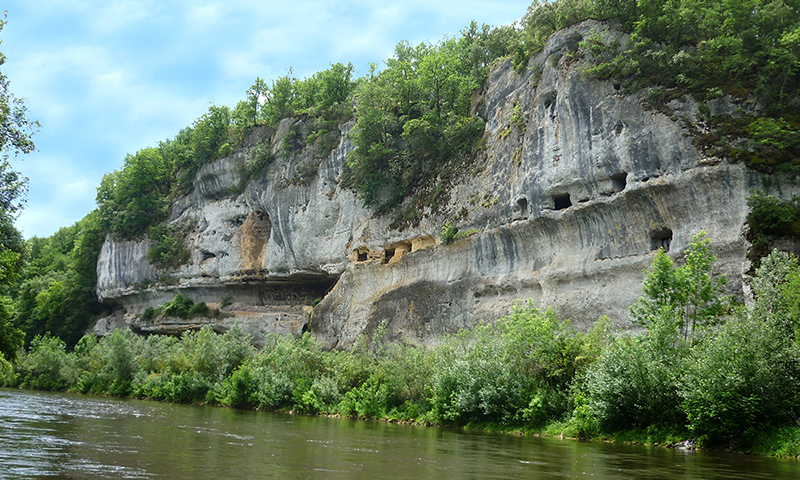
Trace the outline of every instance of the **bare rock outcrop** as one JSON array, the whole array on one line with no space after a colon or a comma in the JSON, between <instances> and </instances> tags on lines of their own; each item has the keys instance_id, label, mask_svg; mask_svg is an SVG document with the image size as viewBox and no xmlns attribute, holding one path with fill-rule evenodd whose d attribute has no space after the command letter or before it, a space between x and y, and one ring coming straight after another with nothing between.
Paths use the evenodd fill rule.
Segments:
<instances>
[{"instance_id":1,"label":"bare rock outcrop","mask_svg":"<svg viewBox=\"0 0 800 480\"><path fill-rule=\"evenodd\" d=\"M277 324L288 320L294 333L309 329L328 348L350 348L360 334L369 335L384 322L388 339L403 337L429 345L440 335L503 316L515 302L529 299L542 308L550 306L582 328L606 314L618 325L629 325L628 308L641 294L642 273L660 246L678 260L696 232L707 231L731 293L741 295L749 245L743 234L748 191L760 184L760 176L741 165L706 157L694 144L683 120L693 121L697 107L690 98L672 101L673 116L645 108L638 95L625 95L612 83L585 79L582 60L567 54L572 43L601 31L614 35L603 23L590 21L556 32L522 75L514 71L509 60L495 65L475 109L486 121L486 151L451 185L447 202L435 211L424 211L417 226L393 229L393 217L366 210L353 192L340 186L342 167L352 147L346 135L353 123L340 125L340 143L323 156L311 146L286 149L285 135L293 129L304 129L303 119L285 119L275 132L260 130L238 152L203 167L197 175L193 192L175 203L171 223L191 226L185 242L192 252L191 262L175 270L159 271L146 262L147 242L125 242L107 239L98 264L98 294L104 301L118 304L127 314L127 325L144 332L177 333L182 325L147 326L135 318L145 308L159 306L179 292L197 301L213 303L228 295L235 303L260 309L257 316L236 312L228 320L242 322L261 341L267 332L288 331ZM267 171L245 184L242 166L260 142L270 142L276 158ZM446 221L472 233L445 245L438 238Z\"/></svg>"}]
</instances>

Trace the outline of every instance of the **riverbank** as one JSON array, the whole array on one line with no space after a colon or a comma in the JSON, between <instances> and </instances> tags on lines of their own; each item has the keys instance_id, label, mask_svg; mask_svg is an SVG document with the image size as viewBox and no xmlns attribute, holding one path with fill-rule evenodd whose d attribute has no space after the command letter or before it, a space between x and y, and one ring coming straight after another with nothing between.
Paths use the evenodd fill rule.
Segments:
<instances>
[{"instance_id":1,"label":"riverbank","mask_svg":"<svg viewBox=\"0 0 800 480\"><path fill-rule=\"evenodd\" d=\"M713 286L706 241L700 235L686 253L686 266L675 268L661 250L643 284L646 295L632 310L645 330L636 336L613 328L609 318L600 318L589 332L580 332L549 310L542 311L529 304L516 306L508 316L440 339L436 347L428 349L403 342L384 342L382 326L370 338L362 337L351 351L325 351L308 332L300 338L271 337L266 347L256 352L248 335L237 326L219 336L208 326L180 337L140 336L120 329L105 337L85 336L71 352L58 337L36 337L14 365L0 365L0 384L42 390L58 390L309 414L331 413L354 418L370 418L448 426L546 433L554 436L607 439L652 444L672 444L692 438L698 446L794 457L800 454L800 348L796 333L799 324L800 267L795 258L776 251L764 260L752 282L757 302L750 308L733 308L721 297L702 302L706 312L724 312L718 316L685 316L686 310L658 296L672 280L671 295L689 296L688 277Z\"/></svg>"},{"instance_id":2,"label":"riverbank","mask_svg":"<svg viewBox=\"0 0 800 480\"><path fill-rule=\"evenodd\" d=\"M170 480L224 478L233 480L259 478L313 479L394 478L491 478L518 479L592 476L597 479L639 478L644 471L665 478L716 480L796 479L800 474L800 462L705 451L688 452L600 442L579 442L530 436L480 434L452 429L424 428L380 422L281 414L59 393L0 389L0 451L5 452L0 467L0 478L11 480L37 478L165 478Z\"/></svg>"}]
</instances>

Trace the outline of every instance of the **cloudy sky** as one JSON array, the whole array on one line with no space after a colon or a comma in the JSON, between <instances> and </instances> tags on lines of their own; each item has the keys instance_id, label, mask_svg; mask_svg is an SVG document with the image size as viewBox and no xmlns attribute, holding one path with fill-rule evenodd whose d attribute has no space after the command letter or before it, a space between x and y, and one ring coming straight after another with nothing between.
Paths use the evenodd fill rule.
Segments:
<instances>
[{"instance_id":1,"label":"cloudy sky","mask_svg":"<svg viewBox=\"0 0 800 480\"><path fill-rule=\"evenodd\" d=\"M438 41L445 36L455 36L473 20L494 26L514 23L524 15L530 0L459 1L445 0L364 1L152 0L2 0L0 10L7 11L7 23L1 34L0 50L8 56L2 71L9 77L13 94L25 98L30 117L43 125L34 138L38 151L15 161L15 168L30 178L28 204L16 223L25 236L49 236L61 227L73 224L95 208L96 189L104 173L121 168L126 155L172 137L208 110L209 104L235 106L258 75L268 81L293 71L293 77L305 78L338 62L352 62L359 77L366 73L370 61L382 65L401 39L414 43Z\"/></svg>"}]
</instances>

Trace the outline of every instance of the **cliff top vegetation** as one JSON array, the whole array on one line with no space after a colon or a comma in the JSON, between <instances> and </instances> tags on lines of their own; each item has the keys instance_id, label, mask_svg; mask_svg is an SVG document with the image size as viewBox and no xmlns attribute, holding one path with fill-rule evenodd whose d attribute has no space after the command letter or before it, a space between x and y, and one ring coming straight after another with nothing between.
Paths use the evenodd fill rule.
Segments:
<instances>
[{"instance_id":1,"label":"cliff top vegetation","mask_svg":"<svg viewBox=\"0 0 800 480\"><path fill-rule=\"evenodd\" d=\"M473 22L454 38L417 45L399 42L392 57L357 79L350 64L336 64L303 80L289 74L269 81L257 77L236 107L212 105L206 113L172 138L127 156L123 169L105 175L97 192L98 213L77 230L91 223L92 238L110 234L120 238L151 238L157 246L151 257L168 269L185 256L180 230L160 226L167 218L172 200L188 191L199 168L242 147L254 128L274 130L283 118L301 117L308 128L304 139L297 130L289 134L298 145L312 145L323 153L339 140L338 124L355 119L350 135L355 148L348 158L342 176L343 184L354 189L365 204L389 211L403 204L413 193L421 204L435 206L448 194L450 181L481 149L485 120L475 115L471 98L484 87L491 64L510 57L520 75L543 67L531 59L542 50L551 33L589 18L606 21L626 35L624 44L598 34L583 39L570 54L586 60L580 65L588 79L613 81L625 92L640 95L647 106L670 114L671 100L692 97L698 104L697 122L685 125L694 135L696 145L709 155L744 162L760 172L798 172L800 142L797 92L800 61L800 0L536 0L518 24L493 28ZM773 221L771 202L760 202L751 223L755 241L799 229L800 210L794 205L780 207L795 213ZM252 147L242 174L249 179L260 175L275 158L270 145ZM54 278L26 273L33 298L57 285ZM17 325L29 324L34 308L18 309ZM727 114L711 107L721 98L735 106ZM413 207L397 215L409 219L418 218L419 213Z\"/></svg>"}]
</instances>

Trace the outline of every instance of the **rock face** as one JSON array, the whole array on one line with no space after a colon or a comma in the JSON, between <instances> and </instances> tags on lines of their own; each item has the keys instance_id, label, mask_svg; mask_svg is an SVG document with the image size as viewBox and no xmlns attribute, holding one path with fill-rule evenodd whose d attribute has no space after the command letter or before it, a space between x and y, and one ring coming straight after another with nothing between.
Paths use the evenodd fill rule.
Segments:
<instances>
[{"instance_id":1,"label":"rock face","mask_svg":"<svg viewBox=\"0 0 800 480\"><path fill-rule=\"evenodd\" d=\"M642 273L659 247L666 247L674 259L681 258L693 235L702 230L708 232L720 272L727 275L730 292L742 295L748 245L743 234L749 189L760 186L760 176L740 165L708 158L695 148L681 118L693 119L698 106L689 99L671 102L673 117L643 107L638 95L623 95L613 83L586 80L581 74L583 63L564 54L580 39L607 28L601 23L589 21L555 33L523 74L514 73L509 60L494 67L476 110L486 121L486 154L452 186L447 204L435 213L425 211L418 227L391 229L393 218L364 209L353 192L339 186L342 167L351 146L346 136L353 122L340 125L341 140L331 153L322 156L311 146L285 151L283 139L287 132L305 129L302 119L285 119L275 132L260 130L237 153L204 166L196 176L194 192L174 204L172 223L192 227L185 244L192 250L192 262L174 271L158 271L146 261L147 242L106 241L98 265L98 294L104 301L117 304L127 313L125 323L142 332L177 333L183 326L168 318L144 326L137 316L144 308L161 305L179 292L197 301L221 302L224 297L258 311L256 316L240 308L216 327L221 331L238 319L261 342L265 334L309 330L328 348L350 348L359 334L369 335L385 321L387 336L432 344L439 335L501 317L517 301L531 300L584 328L604 314L620 325L629 325L628 308L641 294ZM271 143L276 159L266 172L242 188L241 166L252 154L253 146L263 141ZM442 245L439 236L445 221L473 234Z\"/></svg>"}]
</instances>

